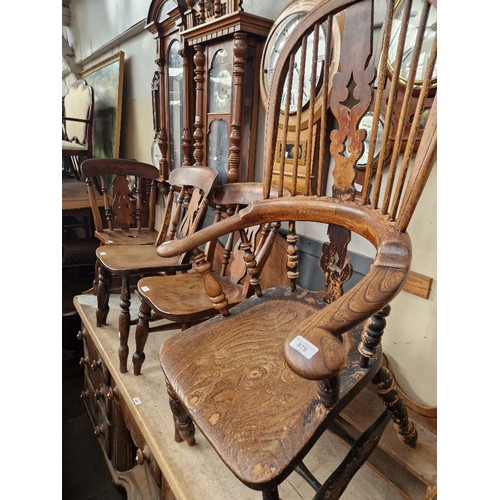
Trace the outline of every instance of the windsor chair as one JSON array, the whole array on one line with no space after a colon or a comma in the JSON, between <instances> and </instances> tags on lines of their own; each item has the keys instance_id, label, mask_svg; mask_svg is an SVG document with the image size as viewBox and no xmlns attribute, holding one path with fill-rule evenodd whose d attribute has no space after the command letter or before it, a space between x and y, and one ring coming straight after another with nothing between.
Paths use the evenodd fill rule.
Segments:
<instances>
[{"instance_id":1,"label":"windsor chair","mask_svg":"<svg viewBox=\"0 0 500 500\"><path fill-rule=\"evenodd\" d=\"M374 449L391 418L404 444L415 446L418 434L395 387L391 372L383 366L381 340L391 302L405 284L411 264L411 239L407 229L435 161L437 93L430 110L424 110L436 60L436 29L431 30L431 50L427 58L419 58L428 12L437 2L424 0L422 19L412 42L413 56L402 87L399 77L412 1L405 0L405 14L398 26L396 57L387 63L396 0L379 3L385 8L381 32L374 31L374 0L327 0L312 9L295 28L281 52L270 87L265 134L263 197L235 214L178 242L166 242L158 247L159 255L169 258L232 231L273 221L287 221L289 250L288 273L291 285L263 290L232 308L227 316L217 316L191 328L189 335L175 335L164 342L160 351L160 363L165 376L171 409L176 423L175 441L195 445L195 426L201 431L229 469L248 487L261 491L264 499L279 499L278 485L295 469L314 489L314 498L339 498L355 474ZM323 154L329 155L329 161L310 164L309 177L328 175L322 165L331 165L332 195L327 196L317 190L322 184L317 178L306 183L305 194L283 197L284 162L274 156L287 141L287 117L290 113L291 86L310 85L309 107L320 101L318 133ZM386 407L378 418L357 440L339 466L322 485L308 470L302 461L317 440L352 399L371 381ZM323 225L327 234L319 264L326 278L321 294L298 287L297 222ZM367 239L377 250L367 275L345 293L343 289L353 270L346 252L352 231ZM332 16L342 16L343 24L338 71L331 75L327 61L316 58L320 30L324 30L325 54L330 54ZM389 159L374 166L374 153L382 107L385 111L380 157ZM417 68L423 75L412 120L407 120ZM357 161L366 150L365 176L359 190L355 185ZM305 48L312 36L312 56L296 58L299 47ZM359 124L369 111L374 118L371 128ZM398 92L404 92L398 116L394 105ZM272 183L276 183L277 198L270 197ZM390 154L385 153L389 138L393 136ZM316 81L323 81L322 91L317 92ZM304 71L307 58L312 66ZM374 34L379 41L375 49ZM313 76L304 81L305 73Z\"/></svg>"},{"instance_id":2,"label":"windsor chair","mask_svg":"<svg viewBox=\"0 0 500 500\"><path fill-rule=\"evenodd\" d=\"M136 351L132 357L135 375L139 375L145 359L144 349L149 333L156 329L150 327L150 319L165 319L181 324L182 331L217 314L227 316L229 310L255 291L260 295L262 286L285 283L287 275L275 271L267 272L263 271L269 258L275 262L281 263L285 261L279 254L280 238L278 234L280 223L267 223L262 226L258 224L251 227L232 232L222 242L217 238L210 240L202 251L195 248L192 252L192 261L195 272L178 275L152 276L141 278L137 285L137 293L141 300L138 324L136 330ZM217 224L229 213L237 213L252 202L262 197L262 183L230 183L215 189L209 203L215 208L213 224ZM277 196L274 190L270 196Z\"/></svg>"}]
</instances>

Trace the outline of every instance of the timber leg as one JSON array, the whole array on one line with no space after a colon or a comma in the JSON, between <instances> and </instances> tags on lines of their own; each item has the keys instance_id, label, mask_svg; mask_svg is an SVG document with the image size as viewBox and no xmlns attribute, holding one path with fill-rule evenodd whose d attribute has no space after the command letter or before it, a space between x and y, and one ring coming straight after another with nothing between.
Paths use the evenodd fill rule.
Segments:
<instances>
[{"instance_id":1,"label":"timber leg","mask_svg":"<svg viewBox=\"0 0 500 500\"><path fill-rule=\"evenodd\" d=\"M278 487L275 487L268 490L266 490L262 491L262 496L263 500L280 500L278 491Z\"/></svg>"},{"instance_id":2,"label":"timber leg","mask_svg":"<svg viewBox=\"0 0 500 500\"><path fill-rule=\"evenodd\" d=\"M110 279L108 271L101 265L98 268L99 274L98 278L97 295L97 303L96 318L97 326L100 327L106 323L107 316L109 312L109 300L110 292L109 294Z\"/></svg>"},{"instance_id":3,"label":"timber leg","mask_svg":"<svg viewBox=\"0 0 500 500\"><path fill-rule=\"evenodd\" d=\"M150 306L143 300L141 299L138 316L138 323L136 327L135 339L136 343L136 350L132 357L132 359L134 370L134 375L139 375L141 371L141 368L145 360L144 348L149 335L149 323L152 317Z\"/></svg>"},{"instance_id":4,"label":"timber leg","mask_svg":"<svg viewBox=\"0 0 500 500\"><path fill-rule=\"evenodd\" d=\"M174 438L176 442L186 441L189 446L193 446L196 442L195 435L195 428L191 419L186 411L177 398L177 396L167 381L166 380L166 385L169 398L169 402L172 413L174 417L175 427L175 431Z\"/></svg>"},{"instance_id":5,"label":"timber leg","mask_svg":"<svg viewBox=\"0 0 500 500\"><path fill-rule=\"evenodd\" d=\"M416 445L418 434L413 422L408 415L408 411L404 401L400 399L398 391L391 372L386 367L381 367L372 381L375 385L378 394L384 402L387 408L392 413L392 419L398 432L400 439L406 444L412 447Z\"/></svg>"},{"instance_id":6,"label":"timber leg","mask_svg":"<svg viewBox=\"0 0 500 500\"><path fill-rule=\"evenodd\" d=\"M377 392L392 415L392 419L397 429L400 439L406 444L410 446L415 446L418 436L417 431L412 421L409 417L405 403L400 399L398 391L391 372L386 367L381 367L375 376L372 381L375 385ZM368 366L370 359L374 357L378 351L386 324L386 318L390 313L390 306L388 305L383 309L371 317L370 323L366 326L358 349L361 355L360 366L364 368Z\"/></svg>"},{"instance_id":7,"label":"timber leg","mask_svg":"<svg viewBox=\"0 0 500 500\"><path fill-rule=\"evenodd\" d=\"M125 374L127 371L127 362L129 351L128 340L130 329L130 299L129 280L128 276L122 276L121 293L120 298L121 300L120 305L121 309L119 319L119 348L118 352L119 356L120 372Z\"/></svg>"},{"instance_id":8,"label":"timber leg","mask_svg":"<svg viewBox=\"0 0 500 500\"><path fill-rule=\"evenodd\" d=\"M356 473L369 457L376 447L390 419L390 412L386 409L369 428L364 431L354 444L342 462L336 469L327 479L316 493L313 500L338 500L342 495Z\"/></svg>"}]
</instances>

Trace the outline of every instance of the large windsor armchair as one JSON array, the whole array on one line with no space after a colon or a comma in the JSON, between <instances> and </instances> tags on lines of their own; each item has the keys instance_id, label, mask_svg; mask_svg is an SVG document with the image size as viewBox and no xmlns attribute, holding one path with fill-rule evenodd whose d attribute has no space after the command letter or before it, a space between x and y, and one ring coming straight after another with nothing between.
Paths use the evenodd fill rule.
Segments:
<instances>
[{"instance_id":1,"label":"large windsor armchair","mask_svg":"<svg viewBox=\"0 0 500 500\"><path fill-rule=\"evenodd\" d=\"M262 491L264 499L279 499L278 486L294 469L301 474L316 491L316 498L338 498L375 447L391 417L403 442L414 447L418 435L388 371L383 365L381 339L391 302L405 284L411 265L411 241L407 228L435 161L437 96L423 126L423 110L436 58L436 40L427 61L418 59L429 3L425 1L422 25L415 39L415 49L400 115L393 117L397 88L408 19L403 17L395 66L386 67L395 1L389 0L377 51L373 45L373 0L331 0L320 3L297 26L283 49L271 84L266 121L263 197L233 216L180 241L159 245L158 254L168 258L234 230L278 220L288 222L290 286L273 288L244 300L225 317L219 316L165 341L159 355L176 424L175 440L195 444L195 424L232 472L248 487ZM305 193L280 198L284 189L283 160L278 174L272 170L281 163L275 159L277 141L286 141L292 84L309 85L304 79L304 64L313 64L311 82L320 71L324 82L329 82L329 92L318 92L312 83L310 107L317 97L323 117L318 127L323 155L329 152L334 174L331 197L318 191L321 182L306 182ZM321 484L309 471L302 460L321 435L345 407L371 380L386 407L379 418L361 435L337 469ZM322 294L305 290L296 285L299 269L295 221L325 225L328 238L319 264L326 278ZM343 295L342 291L351 271L346 249L352 231L369 240L377 251L369 272ZM329 75L329 66L316 58L319 30L325 28L328 55L332 20L335 15L344 17L339 70ZM374 149L381 106L385 105L385 125L381 149L388 148L390 126L395 138L386 168L382 161L374 168ZM413 121L408 122L409 104L417 66L427 63ZM355 188L356 164L366 146L369 152L362 189ZM304 52L309 35L314 38L312 57L295 57L300 46ZM374 114L371 135L359 123L368 110ZM325 175L320 162L310 164L309 178ZM271 183L277 182L278 198L270 199ZM285 78L297 67L298 83ZM411 0L404 7L410 12Z\"/></svg>"}]
</instances>

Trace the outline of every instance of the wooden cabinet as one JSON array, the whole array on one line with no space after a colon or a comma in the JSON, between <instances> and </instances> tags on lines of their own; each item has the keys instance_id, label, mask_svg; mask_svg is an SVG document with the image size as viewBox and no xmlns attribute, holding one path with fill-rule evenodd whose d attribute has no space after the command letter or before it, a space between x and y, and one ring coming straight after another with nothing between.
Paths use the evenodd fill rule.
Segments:
<instances>
[{"instance_id":1,"label":"wooden cabinet","mask_svg":"<svg viewBox=\"0 0 500 500\"><path fill-rule=\"evenodd\" d=\"M93 427L95 435L115 483L126 489L128 498L146 500L176 500L146 439L130 409L125 402L126 396L122 397L120 390L98 348L83 321L78 337L83 341L83 355L79 363L84 367L83 388L80 395L83 400ZM138 405L138 396L135 401Z\"/></svg>"},{"instance_id":2,"label":"wooden cabinet","mask_svg":"<svg viewBox=\"0 0 500 500\"><path fill-rule=\"evenodd\" d=\"M152 146L152 161L160 169L160 180L167 180L171 171L179 166L192 164L192 124L194 120L193 93L194 80L193 65L193 49L186 45L181 35L181 31L185 28L185 13L186 8L182 2L178 5L168 0L153 0L150 5L147 18L146 27L156 39L156 59L157 69L154 73L151 86L153 116L154 140Z\"/></svg>"},{"instance_id":3,"label":"wooden cabinet","mask_svg":"<svg viewBox=\"0 0 500 500\"><path fill-rule=\"evenodd\" d=\"M81 395L94 428L94 432L102 450L108 461L116 471L125 471L133 468L136 450L120 410L119 398L115 383L107 367L90 337L86 328L82 325L79 337L83 339L84 353L80 363L84 368L84 380Z\"/></svg>"},{"instance_id":4,"label":"wooden cabinet","mask_svg":"<svg viewBox=\"0 0 500 500\"><path fill-rule=\"evenodd\" d=\"M270 20L244 12L240 2L232 0L210 2L200 2L186 12L186 29L182 34L186 44L194 49L195 97L195 117L193 135L193 155L195 164L215 168L219 174L218 183L254 180L255 149L259 106L259 74L263 43L272 25Z\"/></svg>"}]
</instances>

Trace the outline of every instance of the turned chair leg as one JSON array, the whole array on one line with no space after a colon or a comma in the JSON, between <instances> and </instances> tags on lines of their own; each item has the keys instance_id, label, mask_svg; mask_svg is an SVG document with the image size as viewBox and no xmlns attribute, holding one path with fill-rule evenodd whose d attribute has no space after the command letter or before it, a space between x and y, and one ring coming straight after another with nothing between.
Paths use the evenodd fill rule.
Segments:
<instances>
[{"instance_id":1,"label":"turned chair leg","mask_svg":"<svg viewBox=\"0 0 500 500\"><path fill-rule=\"evenodd\" d=\"M94 295L97 295L97 291L99 280L99 272L100 274L99 267L99 261L97 258L95 263L94 270L94 278L92 286L92 288Z\"/></svg>"},{"instance_id":2,"label":"turned chair leg","mask_svg":"<svg viewBox=\"0 0 500 500\"><path fill-rule=\"evenodd\" d=\"M377 392L392 415L392 419L398 433L400 439L406 444L413 447L417 444L418 434L413 422L409 416L406 404L401 400L391 372L382 366L372 381L375 385Z\"/></svg>"},{"instance_id":3,"label":"turned chair leg","mask_svg":"<svg viewBox=\"0 0 500 500\"><path fill-rule=\"evenodd\" d=\"M149 323L151 319L151 309L147 303L143 300L141 300L139 310L135 336L136 350L132 357L134 375L139 375L143 364L145 360L144 348L149 335Z\"/></svg>"},{"instance_id":4,"label":"turned chair leg","mask_svg":"<svg viewBox=\"0 0 500 500\"><path fill-rule=\"evenodd\" d=\"M172 413L174 417L175 427L175 431L174 438L176 442L186 441L189 446L193 446L196 442L195 435L195 428L191 419L186 411L177 398L177 396L167 381L166 380L166 385L169 398L169 402Z\"/></svg>"},{"instance_id":5,"label":"turned chair leg","mask_svg":"<svg viewBox=\"0 0 500 500\"><path fill-rule=\"evenodd\" d=\"M262 496L263 500L280 500L278 491L278 487L275 487L268 490L266 490L262 491Z\"/></svg>"},{"instance_id":6,"label":"turned chair leg","mask_svg":"<svg viewBox=\"0 0 500 500\"><path fill-rule=\"evenodd\" d=\"M100 327L106 323L107 316L109 312L109 297L110 277L108 272L102 265L98 267L98 284L96 293L97 297L97 301L96 320L97 326Z\"/></svg>"},{"instance_id":7,"label":"turned chair leg","mask_svg":"<svg viewBox=\"0 0 500 500\"><path fill-rule=\"evenodd\" d=\"M122 276L121 291L120 299L121 299L120 305L121 309L119 319L119 350L118 350L120 369L121 373L127 373L127 362L129 351L128 340L130 329L130 303L131 305L130 297L129 280L128 276Z\"/></svg>"},{"instance_id":8,"label":"turned chair leg","mask_svg":"<svg viewBox=\"0 0 500 500\"><path fill-rule=\"evenodd\" d=\"M415 446L418 436L417 431L412 421L409 417L407 408L404 402L400 399L398 391L391 372L386 367L381 367L380 369L372 380L376 388L377 392L392 415L392 419L397 429L400 439L406 444L410 446ZM360 366L366 368L370 360L378 351L386 324L386 318L390 313L391 308L388 304L384 309L373 315L363 334L362 339L358 349L362 356Z\"/></svg>"}]
</instances>

